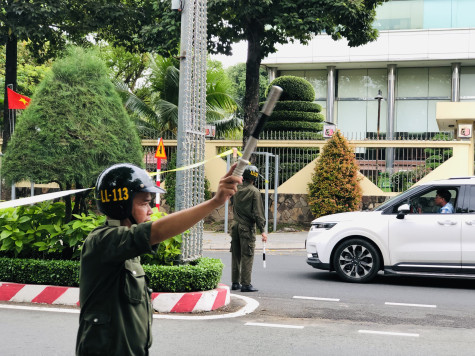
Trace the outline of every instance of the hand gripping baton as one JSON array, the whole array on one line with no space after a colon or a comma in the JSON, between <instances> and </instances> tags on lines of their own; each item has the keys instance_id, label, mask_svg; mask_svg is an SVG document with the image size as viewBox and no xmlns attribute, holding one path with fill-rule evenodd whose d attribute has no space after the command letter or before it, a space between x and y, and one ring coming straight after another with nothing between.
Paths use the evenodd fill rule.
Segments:
<instances>
[{"instance_id":1,"label":"hand gripping baton","mask_svg":"<svg viewBox=\"0 0 475 356\"><path fill-rule=\"evenodd\" d=\"M239 158L237 165L233 172L232 176L242 176L244 170L249 164L249 160L257 145L259 135L263 128L268 118L272 113L275 106L283 90L283 89L277 86L273 86L270 91L268 95L267 99L262 109L259 114L257 122L252 134L247 143L243 152L242 157Z\"/></svg>"}]
</instances>

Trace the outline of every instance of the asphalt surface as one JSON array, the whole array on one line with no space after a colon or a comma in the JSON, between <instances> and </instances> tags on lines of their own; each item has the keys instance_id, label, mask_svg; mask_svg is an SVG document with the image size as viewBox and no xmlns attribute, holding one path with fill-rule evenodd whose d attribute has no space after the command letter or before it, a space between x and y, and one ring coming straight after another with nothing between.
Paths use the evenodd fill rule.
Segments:
<instances>
[{"instance_id":1,"label":"asphalt surface","mask_svg":"<svg viewBox=\"0 0 475 356\"><path fill-rule=\"evenodd\" d=\"M266 250L286 250L305 249L305 240L308 234L307 230L302 232L281 232L269 233L266 245ZM204 231L203 238L203 250L228 250L229 252L231 239L229 234L208 231ZM256 235L256 250L262 250L263 246L260 235Z\"/></svg>"}]
</instances>

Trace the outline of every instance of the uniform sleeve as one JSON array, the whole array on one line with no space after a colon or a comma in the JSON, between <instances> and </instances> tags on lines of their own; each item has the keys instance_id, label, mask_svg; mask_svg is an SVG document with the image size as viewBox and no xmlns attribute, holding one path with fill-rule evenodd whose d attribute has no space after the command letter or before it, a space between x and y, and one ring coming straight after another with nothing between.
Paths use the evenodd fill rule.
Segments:
<instances>
[{"instance_id":1,"label":"uniform sleeve","mask_svg":"<svg viewBox=\"0 0 475 356\"><path fill-rule=\"evenodd\" d=\"M102 257L103 261L121 261L133 258L141 255L145 253L153 253L154 251L150 244L151 222L137 224L130 227L120 226L109 229L94 242L99 245L100 245L103 256Z\"/></svg>"},{"instance_id":2,"label":"uniform sleeve","mask_svg":"<svg viewBox=\"0 0 475 356\"><path fill-rule=\"evenodd\" d=\"M256 225L262 234L265 230L265 226L266 222L265 217L263 204L260 192L256 191L254 195L253 204L253 214L255 217Z\"/></svg>"}]
</instances>

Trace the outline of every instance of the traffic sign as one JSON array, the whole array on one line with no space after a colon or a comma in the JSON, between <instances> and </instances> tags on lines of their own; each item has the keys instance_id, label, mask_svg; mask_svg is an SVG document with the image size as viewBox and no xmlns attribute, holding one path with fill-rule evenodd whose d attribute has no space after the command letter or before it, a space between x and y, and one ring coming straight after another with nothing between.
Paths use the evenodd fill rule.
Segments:
<instances>
[{"instance_id":1,"label":"traffic sign","mask_svg":"<svg viewBox=\"0 0 475 356\"><path fill-rule=\"evenodd\" d=\"M164 147L163 141L161 137L159 140L159 143L156 151L155 158L162 159L167 159L166 153Z\"/></svg>"}]
</instances>

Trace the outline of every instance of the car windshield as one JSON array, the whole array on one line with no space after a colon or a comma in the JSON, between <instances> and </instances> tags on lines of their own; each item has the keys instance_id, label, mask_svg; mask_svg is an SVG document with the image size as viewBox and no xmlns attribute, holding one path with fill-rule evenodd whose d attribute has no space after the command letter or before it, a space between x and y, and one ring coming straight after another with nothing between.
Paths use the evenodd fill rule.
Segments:
<instances>
[{"instance_id":1,"label":"car windshield","mask_svg":"<svg viewBox=\"0 0 475 356\"><path fill-rule=\"evenodd\" d=\"M373 211L380 211L384 210L390 205L394 202L395 199L401 199L401 201L405 199L404 198L412 195L414 190L417 187L413 187L408 190L397 195L391 198L372 210Z\"/></svg>"}]
</instances>

